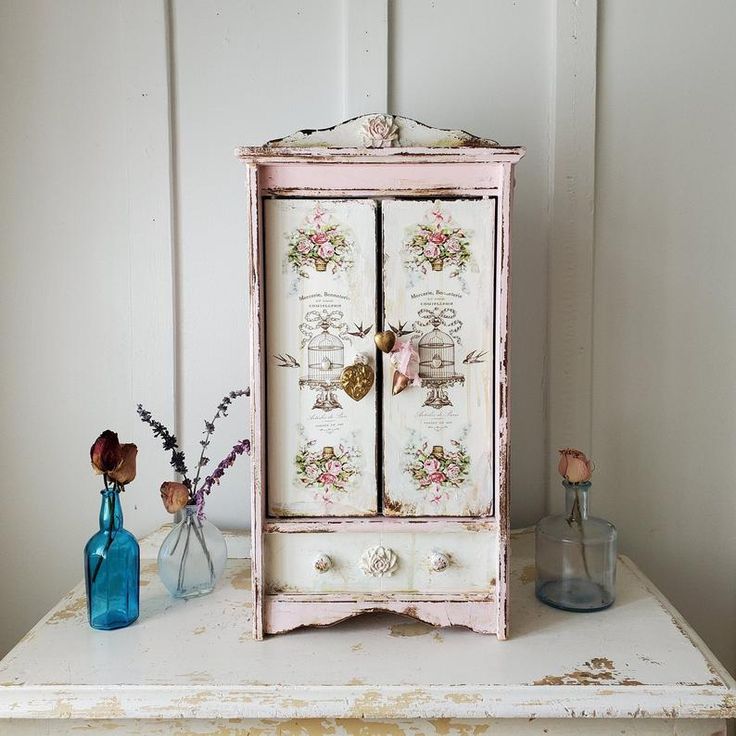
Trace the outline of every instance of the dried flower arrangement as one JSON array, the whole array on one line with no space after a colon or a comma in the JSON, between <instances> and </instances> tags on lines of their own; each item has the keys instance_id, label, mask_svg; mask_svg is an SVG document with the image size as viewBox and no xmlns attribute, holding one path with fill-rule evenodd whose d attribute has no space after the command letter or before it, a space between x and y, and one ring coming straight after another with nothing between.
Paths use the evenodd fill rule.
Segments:
<instances>
[{"instance_id":1,"label":"dried flower arrangement","mask_svg":"<svg viewBox=\"0 0 736 736\"><path fill-rule=\"evenodd\" d=\"M573 486L579 486L590 482L594 466L582 451L570 448L559 450L560 457L558 465L558 471L565 481ZM568 524L575 524L581 528L580 500L578 488L575 488L575 501L568 519Z\"/></svg>"},{"instance_id":2,"label":"dried flower arrangement","mask_svg":"<svg viewBox=\"0 0 736 736\"><path fill-rule=\"evenodd\" d=\"M195 475L192 481L186 462L185 454L179 447L177 438L160 422L155 419L140 403L136 409L140 419L151 427L155 437L161 438L164 450L171 452L170 465L182 478L182 482L168 481L162 483L160 491L165 508L170 513L174 513L189 505L196 505L198 516L202 519L204 515L205 497L211 493L213 485L218 485L226 470L234 464L238 456L250 453L250 440L244 439L236 443L230 452L200 484L203 469L209 464L210 460L205 454L215 430L215 422L222 417L227 416L231 403L237 398L250 395L250 389L230 391L220 402L212 419L204 422L204 439L200 440L201 452L194 471Z\"/></svg>"},{"instance_id":3,"label":"dried flower arrangement","mask_svg":"<svg viewBox=\"0 0 736 736\"><path fill-rule=\"evenodd\" d=\"M584 528L579 490L581 486L589 487L590 481L594 467L592 462L582 451L571 448L559 450L560 457L558 465L558 470L563 479L574 489L575 499L567 519L568 526L577 528L580 535L580 546L583 563L587 577L591 579L585 545Z\"/></svg>"},{"instance_id":4,"label":"dried flower arrangement","mask_svg":"<svg viewBox=\"0 0 736 736\"><path fill-rule=\"evenodd\" d=\"M136 478L137 445L131 443L120 444L117 433L108 429L101 433L90 448L90 461L95 474L103 476L106 491L123 492L126 486ZM109 533L103 553L98 558L94 570L91 575L91 583L95 582L100 571L101 565L106 556L108 551L114 540L113 527L115 502L112 494L108 494L104 503L108 503Z\"/></svg>"}]
</instances>

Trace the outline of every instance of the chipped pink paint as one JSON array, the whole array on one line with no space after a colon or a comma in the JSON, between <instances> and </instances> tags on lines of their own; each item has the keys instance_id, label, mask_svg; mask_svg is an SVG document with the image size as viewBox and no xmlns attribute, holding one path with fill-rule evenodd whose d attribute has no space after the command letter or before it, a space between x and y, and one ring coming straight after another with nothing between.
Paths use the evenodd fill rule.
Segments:
<instances>
[{"instance_id":1,"label":"chipped pink paint","mask_svg":"<svg viewBox=\"0 0 736 736\"><path fill-rule=\"evenodd\" d=\"M405 118L399 118L399 138L392 147L366 149L358 134L367 115L324 131L300 134L259 147L236 149L236 155L247 164L252 335L251 344L252 427L254 466L251 482L254 638L262 639L265 634L285 632L302 626L323 626L367 612L392 611L438 626L463 626L482 633L494 633L502 640L508 635L509 473L509 385L508 381L509 229L514 164L525 154L523 148L505 148L459 131L434 130ZM261 200L263 196L352 197L497 197L499 209L496 242L496 319L493 340L495 348L494 452L495 466L493 515L489 518L408 518L399 516L363 518L278 519L265 517L266 479L265 419L267 412L265 393L263 230L261 222ZM338 534L374 525L389 545L391 534L406 531L431 535L458 523L486 535L498 548L497 575L489 582L486 596L460 592L438 596L419 589L406 592L323 594L294 591L266 595L264 532L307 534L328 531Z\"/></svg>"}]
</instances>

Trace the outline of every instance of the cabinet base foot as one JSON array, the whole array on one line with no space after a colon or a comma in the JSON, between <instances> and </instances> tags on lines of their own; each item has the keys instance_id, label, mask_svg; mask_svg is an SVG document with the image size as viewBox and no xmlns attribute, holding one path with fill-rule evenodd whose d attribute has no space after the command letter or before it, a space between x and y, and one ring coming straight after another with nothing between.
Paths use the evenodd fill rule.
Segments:
<instances>
[{"instance_id":1,"label":"cabinet base foot","mask_svg":"<svg viewBox=\"0 0 736 736\"><path fill-rule=\"evenodd\" d=\"M434 601L409 597L362 600L290 600L288 596L266 595L264 603L264 634L282 633L304 626L329 626L365 613L383 612L397 613L437 627L462 626L479 633L496 634L497 602L492 598L463 601Z\"/></svg>"}]
</instances>

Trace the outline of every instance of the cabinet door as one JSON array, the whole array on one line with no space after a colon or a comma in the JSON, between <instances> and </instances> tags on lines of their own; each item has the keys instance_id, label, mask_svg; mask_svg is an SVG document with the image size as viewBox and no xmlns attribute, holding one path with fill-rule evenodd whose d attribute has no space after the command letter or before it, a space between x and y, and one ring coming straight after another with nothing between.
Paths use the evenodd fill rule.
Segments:
<instances>
[{"instance_id":1,"label":"cabinet door","mask_svg":"<svg viewBox=\"0 0 736 736\"><path fill-rule=\"evenodd\" d=\"M437 201L387 201L382 205L384 310L384 326L402 332L401 340L411 339L419 354L419 386L411 386L393 397L391 371L387 361L383 393L383 447L384 469L383 508L386 515L413 516L476 516L493 514L493 412L495 225L496 199Z\"/></svg>"},{"instance_id":2,"label":"cabinet door","mask_svg":"<svg viewBox=\"0 0 736 736\"><path fill-rule=\"evenodd\" d=\"M376 312L376 204L372 201L269 199L264 201L266 286L268 514L272 516L325 516L374 515L377 511L376 456L376 385L361 401L353 401L340 386L342 368L353 363L357 353L366 354L375 368L374 332Z\"/></svg>"}]
</instances>

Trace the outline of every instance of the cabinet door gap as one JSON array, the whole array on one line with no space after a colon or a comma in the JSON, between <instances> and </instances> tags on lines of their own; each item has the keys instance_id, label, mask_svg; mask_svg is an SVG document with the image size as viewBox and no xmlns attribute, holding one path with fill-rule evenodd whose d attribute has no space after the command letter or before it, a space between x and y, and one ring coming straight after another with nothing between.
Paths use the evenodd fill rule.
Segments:
<instances>
[{"instance_id":1,"label":"cabinet door gap","mask_svg":"<svg viewBox=\"0 0 736 736\"><path fill-rule=\"evenodd\" d=\"M383 353L375 346L374 354L375 358L376 426L376 444L375 448L376 474L377 514L382 517L383 513L384 480L383 475L384 458L383 439L383 404L382 400L384 375L383 374ZM383 214L382 199L376 199L375 235L376 249L375 256L376 260L375 305L376 303L374 335L384 329L383 286L384 279L383 272Z\"/></svg>"}]
</instances>

